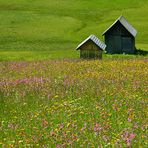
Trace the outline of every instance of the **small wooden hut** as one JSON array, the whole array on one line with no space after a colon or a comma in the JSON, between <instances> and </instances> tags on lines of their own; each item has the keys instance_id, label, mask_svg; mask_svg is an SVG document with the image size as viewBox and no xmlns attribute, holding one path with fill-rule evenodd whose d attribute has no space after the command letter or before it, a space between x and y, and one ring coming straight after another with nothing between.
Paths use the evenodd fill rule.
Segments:
<instances>
[{"instance_id":1,"label":"small wooden hut","mask_svg":"<svg viewBox=\"0 0 148 148\"><path fill-rule=\"evenodd\" d=\"M121 16L105 31L102 35L106 36L105 37L105 44L107 45L106 52L112 54L121 54L119 53L131 54L135 53L136 48L135 47L135 39L137 32L137 30L122 16Z\"/></svg>"},{"instance_id":2,"label":"small wooden hut","mask_svg":"<svg viewBox=\"0 0 148 148\"><path fill-rule=\"evenodd\" d=\"M89 59L102 59L102 51L105 50L106 46L103 42L102 42L94 35L90 35L89 37L80 44L79 43L78 47L75 49L80 50L80 58Z\"/></svg>"}]
</instances>

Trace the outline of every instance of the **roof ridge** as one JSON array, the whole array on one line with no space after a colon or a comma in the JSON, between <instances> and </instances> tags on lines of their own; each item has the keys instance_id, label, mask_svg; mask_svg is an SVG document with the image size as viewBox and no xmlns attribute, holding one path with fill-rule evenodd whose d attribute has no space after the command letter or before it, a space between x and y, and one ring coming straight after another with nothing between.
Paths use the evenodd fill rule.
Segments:
<instances>
[{"instance_id":1,"label":"roof ridge","mask_svg":"<svg viewBox=\"0 0 148 148\"><path fill-rule=\"evenodd\" d=\"M76 49L78 50L81 46L89 40L93 41L95 44L103 50L107 47L106 46L99 38L92 34L93 35L91 35L87 38L81 43L78 45Z\"/></svg>"},{"instance_id":2,"label":"roof ridge","mask_svg":"<svg viewBox=\"0 0 148 148\"><path fill-rule=\"evenodd\" d=\"M103 35L109 30L119 21L129 32L129 33L135 37L137 33L137 31L128 21L122 14L119 18L118 16L118 18L109 28L104 31L102 35Z\"/></svg>"}]
</instances>

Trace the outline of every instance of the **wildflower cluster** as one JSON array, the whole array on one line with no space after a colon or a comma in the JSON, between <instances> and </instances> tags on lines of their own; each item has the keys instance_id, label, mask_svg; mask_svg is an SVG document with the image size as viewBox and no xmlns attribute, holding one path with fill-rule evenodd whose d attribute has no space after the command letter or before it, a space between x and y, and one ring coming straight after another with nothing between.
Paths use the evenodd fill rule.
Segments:
<instances>
[{"instance_id":1,"label":"wildflower cluster","mask_svg":"<svg viewBox=\"0 0 148 148\"><path fill-rule=\"evenodd\" d=\"M147 143L146 131L147 127L147 105L148 83L147 79L148 73L148 64L146 59L138 59L136 60L115 60L93 61L70 61L66 60L62 61L26 62L1 62L0 67L0 146L8 147L19 147L23 146L32 147L55 147L59 148L68 146L73 147L123 147L132 147L130 146L146 147Z\"/></svg>"}]
</instances>

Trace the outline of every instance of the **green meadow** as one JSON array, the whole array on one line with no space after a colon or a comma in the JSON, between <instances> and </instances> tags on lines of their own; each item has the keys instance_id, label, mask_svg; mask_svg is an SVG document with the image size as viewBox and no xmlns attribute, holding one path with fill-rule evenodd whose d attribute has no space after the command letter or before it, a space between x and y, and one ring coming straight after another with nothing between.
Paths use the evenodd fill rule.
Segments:
<instances>
[{"instance_id":1,"label":"green meadow","mask_svg":"<svg viewBox=\"0 0 148 148\"><path fill-rule=\"evenodd\" d=\"M91 34L95 34L103 41L102 32L105 30L121 15L124 15L131 24L138 30L138 34L136 38L136 48L144 50L148 50L148 36L147 32L148 28L148 0L113 0L115 1L107 0L65 0L54 0L56 1L48 0L43 1L39 0L34 1L32 0L0 0L0 21L1 19L0 28L0 61L7 61L36 60L42 60L64 58L79 58L79 53L75 49L78 44L88 36Z\"/></svg>"},{"instance_id":2,"label":"green meadow","mask_svg":"<svg viewBox=\"0 0 148 148\"><path fill-rule=\"evenodd\" d=\"M148 90L147 71L148 67L146 59L123 59L114 60L109 60L84 61L76 60L56 60L27 62L1 62L0 65L0 147L25 147L74 148L84 147L93 148L131 147L138 148L147 148L147 106Z\"/></svg>"},{"instance_id":3,"label":"green meadow","mask_svg":"<svg viewBox=\"0 0 148 148\"><path fill-rule=\"evenodd\" d=\"M5 148L22 147L65 148L77 148L81 147L94 148L118 148L123 147L132 148L147 148L147 112L148 84L147 77L148 61L147 56L140 53L147 53L148 49L148 0L0 0L0 147ZM136 37L136 46L139 51L139 54L131 55L118 55L120 54L111 55L103 54L103 60L79 60L79 51L75 50L78 44L91 34L96 34L103 42L102 32L108 28L121 14L139 31Z\"/></svg>"}]
</instances>

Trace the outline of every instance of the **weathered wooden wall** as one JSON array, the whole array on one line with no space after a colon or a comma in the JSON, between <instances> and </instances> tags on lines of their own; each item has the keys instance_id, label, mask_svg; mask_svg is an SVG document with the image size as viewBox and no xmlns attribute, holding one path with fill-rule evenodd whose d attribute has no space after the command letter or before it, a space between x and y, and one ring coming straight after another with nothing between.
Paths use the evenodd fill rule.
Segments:
<instances>
[{"instance_id":1,"label":"weathered wooden wall","mask_svg":"<svg viewBox=\"0 0 148 148\"><path fill-rule=\"evenodd\" d=\"M86 42L80 49L80 57L86 59L102 59L102 50L92 42L90 41Z\"/></svg>"},{"instance_id":2,"label":"weathered wooden wall","mask_svg":"<svg viewBox=\"0 0 148 148\"><path fill-rule=\"evenodd\" d=\"M131 54L135 52L135 38L122 26L120 22L119 22L111 28L105 35L105 42L107 46L106 50L108 54L109 53L113 54L116 53L127 53Z\"/></svg>"}]
</instances>

